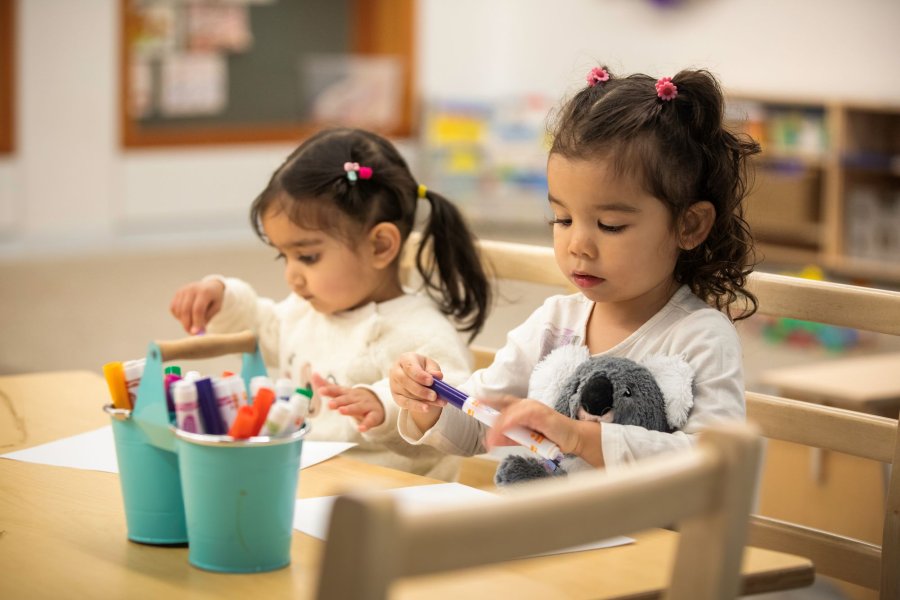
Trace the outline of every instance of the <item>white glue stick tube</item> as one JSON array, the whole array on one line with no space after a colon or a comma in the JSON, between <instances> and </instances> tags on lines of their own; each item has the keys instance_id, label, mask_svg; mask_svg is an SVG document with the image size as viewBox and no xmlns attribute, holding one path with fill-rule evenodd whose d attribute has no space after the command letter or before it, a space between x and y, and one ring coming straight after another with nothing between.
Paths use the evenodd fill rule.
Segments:
<instances>
[{"instance_id":1,"label":"white glue stick tube","mask_svg":"<svg viewBox=\"0 0 900 600\"><path fill-rule=\"evenodd\" d=\"M232 387L228 381L223 379L213 378L213 389L215 396L218 409L227 429L230 429L237 415L238 407L236 406L234 396L232 392Z\"/></svg>"},{"instance_id":2,"label":"white glue stick tube","mask_svg":"<svg viewBox=\"0 0 900 600\"><path fill-rule=\"evenodd\" d=\"M258 436L278 436L285 433L290 424L292 412L288 402L280 402L276 401L272 405L268 412L266 420L260 430Z\"/></svg>"},{"instance_id":3,"label":"white glue stick tube","mask_svg":"<svg viewBox=\"0 0 900 600\"><path fill-rule=\"evenodd\" d=\"M146 359L142 358L140 359L130 360L123 363L126 387L132 408L136 406L137 397L138 391L145 367Z\"/></svg>"},{"instance_id":4,"label":"white glue stick tube","mask_svg":"<svg viewBox=\"0 0 900 600\"><path fill-rule=\"evenodd\" d=\"M279 378L275 384L275 393L277 401L285 402L289 402L295 387L290 379L284 378Z\"/></svg>"},{"instance_id":5,"label":"white glue stick tube","mask_svg":"<svg viewBox=\"0 0 900 600\"><path fill-rule=\"evenodd\" d=\"M176 411L176 422L178 429L188 432L197 433L203 433L201 425L198 400L196 388L193 382L181 380L173 383L172 388L173 401Z\"/></svg>"}]
</instances>

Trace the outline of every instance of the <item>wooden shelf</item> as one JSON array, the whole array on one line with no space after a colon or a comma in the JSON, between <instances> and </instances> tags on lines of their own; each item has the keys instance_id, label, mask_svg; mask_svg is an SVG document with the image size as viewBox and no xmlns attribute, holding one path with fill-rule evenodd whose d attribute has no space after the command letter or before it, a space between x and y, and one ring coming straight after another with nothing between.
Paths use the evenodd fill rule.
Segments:
<instances>
[{"instance_id":1,"label":"wooden shelf","mask_svg":"<svg viewBox=\"0 0 900 600\"><path fill-rule=\"evenodd\" d=\"M755 160L755 183L746 201L746 217L757 240L758 253L764 261L786 267L816 264L838 279L855 279L896 286L900 281L900 250L896 238L896 215L900 214L900 104L894 105L827 99L770 96L732 92L727 99L733 110L726 110L730 127L747 132L761 143L764 152ZM882 260L858 259L853 254L886 255Z\"/></svg>"},{"instance_id":2,"label":"wooden shelf","mask_svg":"<svg viewBox=\"0 0 900 600\"><path fill-rule=\"evenodd\" d=\"M770 263L790 265L798 265L821 264L821 254L816 250L781 244L775 244L763 242L757 242L755 246L758 259L765 263Z\"/></svg>"},{"instance_id":3,"label":"wooden shelf","mask_svg":"<svg viewBox=\"0 0 900 600\"><path fill-rule=\"evenodd\" d=\"M779 221L763 219L750 219L751 229L756 237L762 240L783 241L792 245L818 248L821 242L822 230L821 225L816 222L807 222Z\"/></svg>"}]
</instances>

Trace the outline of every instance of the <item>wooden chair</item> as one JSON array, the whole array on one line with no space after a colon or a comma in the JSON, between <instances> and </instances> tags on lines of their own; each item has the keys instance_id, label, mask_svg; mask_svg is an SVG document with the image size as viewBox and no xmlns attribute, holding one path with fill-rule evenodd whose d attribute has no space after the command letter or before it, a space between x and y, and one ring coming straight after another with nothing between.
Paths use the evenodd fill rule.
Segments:
<instances>
[{"instance_id":1,"label":"wooden chair","mask_svg":"<svg viewBox=\"0 0 900 600\"><path fill-rule=\"evenodd\" d=\"M900 477L893 477L894 466L900 465L897 420L749 392L747 398L748 418L759 426L764 437L835 451L883 462L891 467L887 479L883 532L880 546L843 536L760 516L752 517L749 538L750 545L806 556L814 561L817 572L879 591L881 599L900 597ZM900 336L900 293L896 292L755 272L749 276L749 287L759 299L759 314L798 319ZM498 279L508 279L573 288L559 271L551 248L492 241L479 241L482 254ZM492 363L494 350L472 345L476 369Z\"/></svg>"},{"instance_id":2,"label":"wooden chair","mask_svg":"<svg viewBox=\"0 0 900 600\"><path fill-rule=\"evenodd\" d=\"M757 424L764 437L836 452L885 463L891 467L887 476L884 521L880 546L833 533L763 516L752 516L748 541L750 545L806 556L812 559L818 573L879 591L881 599L900 599L900 478L893 476L900 461L900 431L897 420L836 408L747 392L747 418ZM754 272L751 278L751 288L760 300L760 313L777 317L786 317L895 335L900 334L900 293Z\"/></svg>"},{"instance_id":3,"label":"wooden chair","mask_svg":"<svg viewBox=\"0 0 900 600\"><path fill-rule=\"evenodd\" d=\"M397 505L389 494L350 494L339 497L334 504L319 580L318 599L375 600L385 598L391 583L398 578L478 566L557 550L655 526L682 524L671 582L664 596L674 599L733 599L739 591L741 561L748 514L754 492L761 442L755 431L744 426L735 425L707 432L695 449L646 460L629 469L609 473L602 471L578 473L564 480L542 481L524 485L502 497L476 505L408 512ZM353 577L347 576L347 565L352 565Z\"/></svg>"}]
</instances>

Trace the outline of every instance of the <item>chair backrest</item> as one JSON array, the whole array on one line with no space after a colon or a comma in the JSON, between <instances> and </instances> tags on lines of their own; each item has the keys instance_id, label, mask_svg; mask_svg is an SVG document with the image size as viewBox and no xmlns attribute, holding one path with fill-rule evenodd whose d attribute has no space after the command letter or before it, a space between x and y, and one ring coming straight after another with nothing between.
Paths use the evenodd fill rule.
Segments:
<instances>
[{"instance_id":1,"label":"chair backrest","mask_svg":"<svg viewBox=\"0 0 900 600\"><path fill-rule=\"evenodd\" d=\"M898 582L898 566L900 559L900 483L892 470L889 478L881 546L829 532L759 515L751 516L748 544L759 547L805 556L812 560L818 573L877 590L883 599L900 597ZM764 437L843 453L900 466L900 446L898 442L898 420L836 408L748 392L747 397L747 419L756 424Z\"/></svg>"},{"instance_id":2,"label":"chair backrest","mask_svg":"<svg viewBox=\"0 0 900 600\"><path fill-rule=\"evenodd\" d=\"M891 465L888 478L881 546L837 534L758 515L752 517L748 539L750 545L806 556L814 561L817 572L879 591L882 599L900 597L900 478L893 476L900 461L900 424L898 420L783 398L747 392L747 418L756 424L764 437L842 453ZM895 335L900 334L900 293L889 291L754 272L749 285L760 301L760 313L777 317L786 317Z\"/></svg>"},{"instance_id":3,"label":"chair backrest","mask_svg":"<svg viewBox=\"0 0 900 600\"><path fill-rule=\"evenodd\" d=\"M880 591L881 598L900 598L900 534L900 477L892 477L900 460L900 431L897 420L749 392L746 397L748 418L758 425L764 437L832 450L881 461L892 466L887 486L882 544L878 546L843 536L759 516L752 517L749 538L750 545L802 555L813 559L818 572ZM891 291L757 272L749 276L749 287L759 300L759 314L797 319L900 336L900 293ZM480 241L479 245L484 259L497 279L508 279L574 288L558 270L552 248L493 241ZM486 367L493 361L494 349L472 346L476 369Z\"/></svg>"},{"instance_id":4,"label":"chair backrest","mask_svg":"<svg viewBox=\"0 0 900 600\"><path fill-rule=\"evenodd\" d=\"M721 599L737 597L747 518L754 492L761 445L757 432L745 426L734 425L706 432L696 448L642 461L631 468L609 473L601 471L574 474L563 480L545 480L523 485L498 499L467 506L410 512L397 505L388 494L351 494L339 497L334 504L319 581L318 599L372 600L385 598L391 582L399 578L478 566L566 548L656 526L681 523L677 553L666 598ZM348 565L352 565L353 576L347 576Z\"/></svg>"}]
</instances>

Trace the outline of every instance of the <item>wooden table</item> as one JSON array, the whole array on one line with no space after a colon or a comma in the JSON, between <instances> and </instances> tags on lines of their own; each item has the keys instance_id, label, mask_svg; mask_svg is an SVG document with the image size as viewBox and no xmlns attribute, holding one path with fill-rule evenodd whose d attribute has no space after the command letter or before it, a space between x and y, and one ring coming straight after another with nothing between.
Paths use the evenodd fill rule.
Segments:
<instances>
[{"instance_id":1,"label":"wooden table","mask_svg":"<svg viewBox=\"0 0 900 600\"><path fill-rule=\"evenodd\" d=\"M760 377L761 382L776 388L780 396L883 416L896 419L900 408L900 353L884 353L845 358L839 358L800 365L770 369L763 372Z\"/></svg>"},{"instance_id":2,"label":"wooden table","mask_svg":"<svg viewBox=\"0 0 900 600\"><path fill-rule=\"evenodd\" d=\"M296 531L293 536L291 566L277 571L250 575L214 574L189 566L186 548L162 548L127 542L118 478L113 474L48 466L3 459L0 463L0 598L251 598L312 598L323 542ZM678 535L671 531L657 529L636 533L634 545L508 562L497 566L402 581L394 590L396 598L446 598L656 598L665 587ZM0 377L0 452L5 453L107 425L109 419L100 409L108 397L104 381L96 374L85 372L64 372ZM334 495L350 489L378 489L434 483L431 479L371 465L340 456L301 471L298 497ZM814 573L811 563L805 558L750 548L744 558L744 593L750 594L806 586L812 582Z\"/></svg>"}]
</instances>

